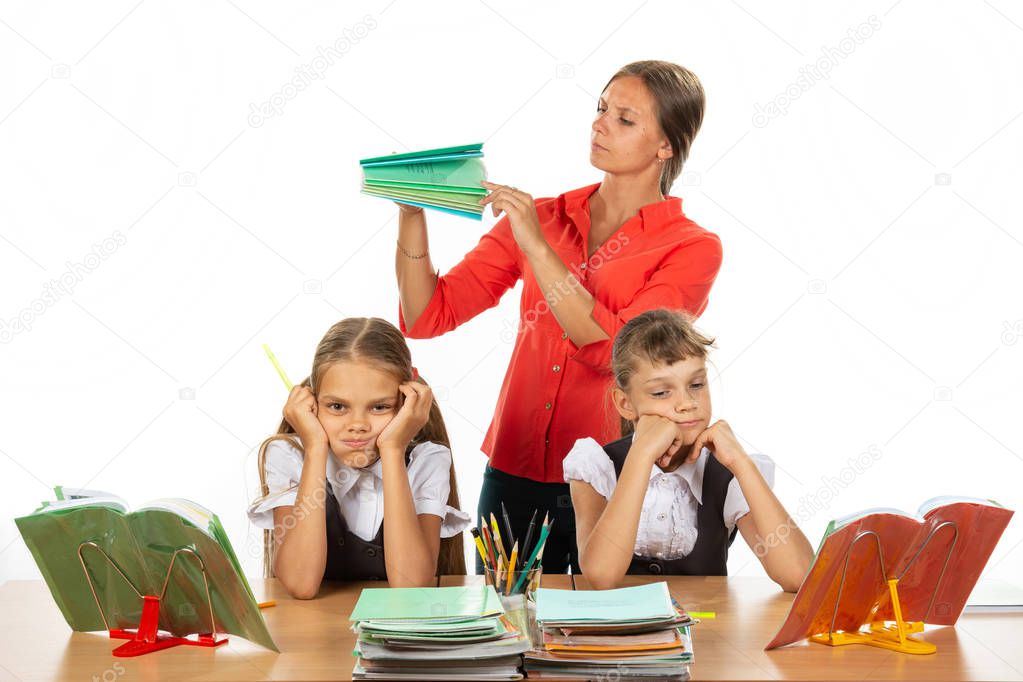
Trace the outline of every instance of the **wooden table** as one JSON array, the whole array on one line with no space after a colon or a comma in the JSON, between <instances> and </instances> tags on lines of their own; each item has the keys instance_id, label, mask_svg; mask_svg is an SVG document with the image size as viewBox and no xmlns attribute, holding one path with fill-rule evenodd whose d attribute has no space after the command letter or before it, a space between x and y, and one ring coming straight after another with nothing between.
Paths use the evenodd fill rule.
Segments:
<instances>
[{"instance_id":1,"label":"wooden table","mask_svg":"<svg viewBox=\"0 0 1023 682\"><path fill-rule=\"evenodd\" d=\"M362 588L382 583L361 583L325 586L319 598L305 601L290 599L276 581L255 581L252 588L260 599L276 599L277 605L264 611L268 626L282 653L276 654L232 635L226 645L214 649L179 647L135 658L115 658L109 653L121 640L109 640L105 633L71 633L42 581L13 581L0 585L0 680L99 680L106 682L249 680L349 680L354 661L351 652L355 639L346 622ZM923 636L938 646L936 655L914 656L863 646L837 648L805 643L769 652L762 651L786 615L792 599L766 578L668 577L670 590L689 611L714 611L718 615L693 627L695 662L690 670L694 680L761 680L765 679L848 680L926 679L931 680L1023 680L1023 616L1015 614L966 614L954 628L929 628ZM544 575L543 587L588 589L583 576ZM481 582L481 576L445 576L439 582L444 586ZM626 584L637 584L651 579L632 575Z\"/></svg>"}]
</instances>

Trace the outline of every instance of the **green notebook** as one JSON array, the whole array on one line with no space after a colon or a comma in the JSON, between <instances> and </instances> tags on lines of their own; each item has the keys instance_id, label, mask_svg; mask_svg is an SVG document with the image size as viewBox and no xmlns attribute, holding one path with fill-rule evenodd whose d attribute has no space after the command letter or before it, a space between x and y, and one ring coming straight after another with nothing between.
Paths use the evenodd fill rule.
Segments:
<instances>
[{"instance_id":1,"label":"green notebook","mask_svg":"<svg viewBox=\"0 0 1023 682\"><path fill-rule=\"evenodd\" d=\"M56 487L57 500L46 502L31 514L14 520L68 625L75 631L99 631L108 627L130 629L139 625L143 603L125 578L143 595L160 595L175 549L190 548L203 559L208 577L210 599L208 603L202 573L194 556L184 552L178 554L160 607L159 628L176 636L210 632L210 603L218 632L234 634L277 652L276 648L223 526L216 515L196 503L181 499L165 499L152 502L132 512L122 498L103 492ZM96 595L94 599L85 570L91 576ZM102 616L97 606L97 599L103 610Z\"/></svg>"},{"instance_id":2,"label":"green notebook","mask_svg":"<svg viewBox=\"0 0 1023 682\"><path fill-rule=\"evenodd\" d=\"M429 620L440 622L456 622L496 616L504 613L504 609L493 586L487 585L429 588L364 588L349 620L355 623L368 620L379 621Z\"/></svg>"},{"instance_id":3,"label":"green notebook","mask_svg":"<svg viewBox=\"0 0 1023 682\"><path fill-rule=\"evenodd\" d=\"M467 211L475 210L478 199L467 201L457 196L452 196L452 193L432 193L415 190L398 189L394 190L384 190L374 187L368 186L363 189L364 194L386 198L407 203L412 201L429 202L432 208L446 207L455 208Z\"/></svg>"},{"instance_id":4,"label":"green notebook","mask_svg":"<svg viewBox=\"0 0 1023 682\"><path fill-rule=\"evenodd\" d=\"M482 158L469 158L464 160L418 161L405 164L395 164L376 166L363 166L363 173L366 184L386 186L396 183L418 187L430 187L459 189L469 193L485 195L487 191L478 183L486 177L486 173Z\"/></svg>"},{"instance_id":5,"label":"green notebook","mask_svg":"<svg viewBox=\"0 0 1023 682\"><path fill-rule=\"evenodd\" d=\"M488 192L479 184L487 178L483 160L482 143L369 158L360 160L363 173L362 193L404 203L476 219L482 219L483 207L478 203Z\"/></svg>"}]
</instances>

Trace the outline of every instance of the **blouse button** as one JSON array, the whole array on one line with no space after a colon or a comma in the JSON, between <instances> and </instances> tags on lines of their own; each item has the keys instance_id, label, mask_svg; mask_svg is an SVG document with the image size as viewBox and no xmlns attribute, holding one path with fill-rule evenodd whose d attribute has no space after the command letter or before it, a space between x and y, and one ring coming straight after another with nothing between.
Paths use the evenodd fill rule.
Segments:
<instances>
[{"instance_id":1,"label":"blouse button","mask_svg":"<svg viewBox=\"0 0 1023 682\"><path fill-rule=\"evenodd\" d=\"M568 333L563 331L561 335L561 337L563 340L568 338Z\"/></svg>"},{"instance_id":2,"label":"blouse button","mask_svg":"<svg viewBox=\"0 0 1023 682\"><path fill-rule=\"evenodd\" d=\"M656 563L651 563L649 566L650 573L655 574L659 574L662 572L662 568L660 564Z\"/></svg>"},{"instance_id":3,"label":"blouse button","mask_svg":"<svg viewBox=\"0 0 1023 682\"><path fill-rule=\"evenodd\" d=\"M552 403L548 402L545 405L545 409L550 410L552 407Z\"/></svg>"},{"instance_id":4,"label":"blouse button","mask_svg":"<svg viewBox=\"0 0 1023 682\"><path fill-rule=\"evenodd\" d=\"M658 520L662 520L662 521L666 519L666 514L663 512L662 512L657 515Z\"/></svg>"},{"instance_id":5,"label":"blouse button","mask_svg":"<svg viewBox=\"0 0 1023 682\"><path fill-rule=\"evenodd\" d=\"M374 548L367 548L366 551L366 555L370 557L375 557L377 554L377 550Z\"/></svg>"},{"instance_id":6,"label":"blouse button","mask_svg":"<svg viewBox=\"0 0 1023 682\"><path fill-rule=\"evenodd\" d=\"M556 364L552 367L552 371L556 373L561 371L561 366Z\"/></svg>"}]
</instances>

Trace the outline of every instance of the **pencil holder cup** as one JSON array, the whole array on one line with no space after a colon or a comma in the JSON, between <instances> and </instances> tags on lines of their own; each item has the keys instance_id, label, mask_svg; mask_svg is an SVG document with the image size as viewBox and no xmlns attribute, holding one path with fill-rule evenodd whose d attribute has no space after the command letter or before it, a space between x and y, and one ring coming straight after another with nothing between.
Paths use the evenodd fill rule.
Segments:
<instances>
[{"instance_id":1,"label":"pencil holder cup","mask_svg":"<svg viewBox=\"0 0 1023 682\"><path fill-rule=\"evenodd\" d=\"M485 567L485 578L486 584L494 586L499 595L507 596L518 594L524 594L530 600L534 598L534 593L540 583L542 572L542 566L535 566L529 571L520 570L512 571L509 579L509 570L495 570L488 563Z\"/></svg>"}]
</instances>

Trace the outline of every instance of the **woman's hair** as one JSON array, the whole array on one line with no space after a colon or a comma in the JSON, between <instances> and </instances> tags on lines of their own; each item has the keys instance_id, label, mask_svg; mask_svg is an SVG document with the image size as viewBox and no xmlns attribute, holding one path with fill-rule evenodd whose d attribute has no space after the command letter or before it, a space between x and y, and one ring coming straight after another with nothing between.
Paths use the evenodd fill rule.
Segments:
<instances>
[{"instance_id":1,"label":"woman's hair","mask_svg":"<svg viewBox=\"0 0 1023 682\"><path fill-rule=\"evenodd\" d=\"M392 373L399 382L404 383L414 379L411 355L402 333L390 323L380 318L347 318L333 325L327 332L317 346L310 376L300 383L315 392L328 366L341 361L368 362ZM464 575L466 571L462 535L461 533L452 537L442 538L437 563L438 575ZM412 439L409 449L422 442L430 441L450 448L450 442L438 404L435 399L431 406L428 422ZM267 445L275 440L285 440L301 450L293 429L286 419L282 419L275 434L261 444L258 455L261 494L266 497L269 493L266 477L265 462ZM274 531L267 528L264 532L264 578L274 577L273 565L275 544ZM450 490L447 502L451 507L460 508L453 460L449 473Z\"/></svg>"},{"instance_id":2,"label":"woman's hair","mask_svg":"<svg viewBox=\"0 0 1023 682\"><path fill-rule=\"evenodd\" d=\"M692 143L702 124L705 106L705 95L702 85L696 75L684 67L670 62L654 60L632 62L618 70L604 87L604 91L615 79L625 76L637 76L641 78L654 97L657 104L657 116L661 128L671 144L674 155L663 163L660 180L660 192L667 196L688 157Z\"/></svg>"},{"instance_id":3,"label":"woman's hair","mask_svg":"<svg viewBox=\"0 0 1023 682\"><path fill-rule=\"evenodd\" d=\"M706 358L715 341L694 328L692 316L683 311L664 309L653 309L640 314L624 325L615 338L612 349L611 364L615 386L627 392L638 359L654 364L670 365L688 358ZM634 423L622 416L620 420L622 438L634 431Z\"/></svg>"}]
</instances>

